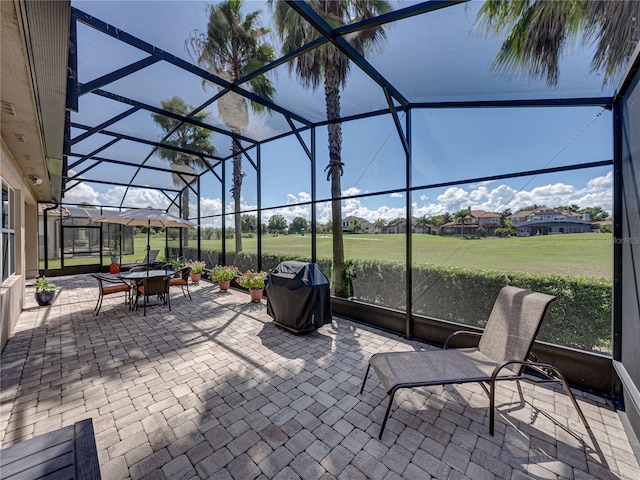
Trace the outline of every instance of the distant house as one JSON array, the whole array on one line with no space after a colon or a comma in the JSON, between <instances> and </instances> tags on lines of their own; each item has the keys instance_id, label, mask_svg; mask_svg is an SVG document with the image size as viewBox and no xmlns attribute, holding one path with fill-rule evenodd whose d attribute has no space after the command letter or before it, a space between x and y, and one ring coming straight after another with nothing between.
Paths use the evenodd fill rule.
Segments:
<instances>
[{"instance_id":1,"label":"distant house","mask_svg":"<svg viewBox=\"0 0 640 480\"><path fill-rule=\"evenodd\" d=\"M393 234L406 233L407 229L406 220L404 219L396 219L389 222L383 229L383 233L389 234Z\"/></svg>"},{"instance_id":2,"label":"distant house","mask_svg":"<svg viewBox=\"0 0 640 480\"><path fill-rule=\"evenodd\" d=\"M374 227L372 223L365 219L358 217L352 216L348 216L342 220L342 231L352 233L374 233ZM357 222L359 225L357 229L354 227Z\"/></svg>"},{"instance_id":3,"label":"distant house","mask_svg":"<svg viewBox=\"0 0 640 480\"><path fill-rule=\"evenodd\" d=\"M592 224L589 219L589 215L562 210L558 210L545 207L541 207L530 211L521 211L509 216L508 219L513 223L517 236L547 235L554 234L579 233L588 233L592 231Z\"/></svg>"},{"instance_id":4,"label":"distant house","mask_svg":"<svg viewBox=\"0 0 640 480\"><path fill-rule=\"evenodd\" d=\"M452 221L441 226L441 235L477 235L478 228L482 227L487 235L492 236L497 228L501 228L501 214L494 212L489 212L482 210L470 210L469 214L465 216L461 222Z\"/></svg>"},{"instance_id":5,"label":"distant house","mask_svg":"<svg viewBox=\"0 0 640 480\"><path fill-rule=\"evenodd\" d=\"M592 222L591 227L591 231L595 233L600 233L605 227L609 229L609 231L611 231L613 222L610 220L603 220L605 221L600 221Z\"/></svg>"},{"instance_id":6,"label":"distant house","mask_svg":"<svg viewBox=\"0 0 640 480\"><path fill-rule=\"evenodd\" d=\"M412 217L412 232L416 234L430 234L435 235L439 234L439 228L432 224L424 223L419 219L415 217Z\"/></svg>"}]
</instances>

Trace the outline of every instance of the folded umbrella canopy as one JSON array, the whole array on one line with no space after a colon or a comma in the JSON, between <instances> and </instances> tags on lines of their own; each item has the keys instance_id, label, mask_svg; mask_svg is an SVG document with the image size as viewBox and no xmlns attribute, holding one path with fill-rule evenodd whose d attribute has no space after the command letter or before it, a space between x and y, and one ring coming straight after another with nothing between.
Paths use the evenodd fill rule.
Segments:
<instances>
[{"instance_id":1,"label":"folded umbrella canopy","mask_svg":"<svg viewBox=\"0 0 640 480\"><path fill-rule=\"evenodd\" d=\"M149 262L150 240L150 226L161 227L176 227L193 228L197 225L185 219L170 214L164 211L148 207L139 209L131 209L121 212L115 212L111 213L105 212L99 217L93 219L94 222L99 222L116 223L128 226L147 226L147 244L146 248L147 254L147 262Z\"/></svg>"}]
</instances>

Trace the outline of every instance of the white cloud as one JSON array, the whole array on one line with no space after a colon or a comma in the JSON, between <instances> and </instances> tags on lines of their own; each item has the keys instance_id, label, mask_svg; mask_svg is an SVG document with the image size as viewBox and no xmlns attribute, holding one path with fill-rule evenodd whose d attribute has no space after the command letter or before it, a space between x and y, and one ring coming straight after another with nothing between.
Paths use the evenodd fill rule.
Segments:
<instances>
[{"instance_id":1,"label":"white cloud","mask_svg":"<svg viewBox=\"0 0 640 480\"><path fill-rule=\"evenodd\" d=\"M64 200L65 203L78 204L85 202L94 205L100 204L99 197L100 199L100 194L91 187L85 183L80 182L65 193ZM69 186L73 185L71 182Z\"/></svg>"},{"instance_id":2,"label":"white cloud","mask_svg":"<svg viewBox=\"0 0 640 480\"><path fill-rule=\"evenodd\" d=\"M403 198L404 196L403 194L399 193L391 193L390 196L392 198Z\"/></svg>"},{"instance_id":3,"label":"white cloud","mask_svg":"<svg viewBox=\"0 0 640 480\"><path fill-rule=\"evenodd\" d=\"M558 183L534 188L530 191L521 191L516 194L516 201L512 203L514 206L508 205L512 210L533 204L542 205L550 207L575 203L575 198L576 190L573 186L562 183Z\"/></svg>"},{"instance_id":4,"label":"white cloud","mask_svg":"<svg viewBox=\"0 0 640 480\"><path fill-rule=\"evenodd\" d=\"M458 211L469 206L470 200L468 192L459 187L450 187L442 194L437 197L438 201L444 206L445 211L452 212Z\"/></svg>"},{"instance_id":5,"label":"white cloud","mask_svg":"<svg viewBox=\"0 0 640 480\"><path fill-rule=\"evenodd\" d=\"M211 199L211 198L202 197L200 202L201 208L201 216L219 215L222 211L222 205L220 199L218 198ZM190 209L195 212L197 207L192 203Z\"/></svg>"},{"instance_id":6,"label":"white cloud","mask_svg":"<svg viewBox=\"0 0 640 480\"><path fill-rule=\"evenodd\" d=\"M613 172L609 171L606 175L602 176L589 180L587 184L587 188L591 189L606 188L613 186Z\"/></svg>"},{"instance_id":7,"label":"white cloud","mask_svg":"<svg viewBox=\"0 0 640 480\"><path fill-rule=\"evenodd\" d=\"M421 194L413 204L411 214L417 217L438 215L446 212L451 213L469 207L494 212L500 212L508 207L513 211L536 204L552 207L560 205L576 204L581 207L598 206L611 213L613 200L612 189L612 172L591 179L581 188L561 182L536 187L529 190L517 190L507 184L500 184L491 189L489 181L463 187L450 187L436 197L436 202L429 202L430 196ZM342 212L344 217L351 215L366 219L371 222L381 218L387 220L399 217L404 217L406 213L403 205L395 207L383 205L374 209L369 207L370 200L365 198L349 198L342 201ZM114 187L101 194L82 182L65 196L65 201L69 203L88 202L92 204L119 205L125 191L125 187ZM283 215L289 223L295 216L311 219L311 205L295 205L311 201L311 195L307 192L287 193L287 206L277 209L264 211L262 219L263 223L267 222L271 215ZM133 188L128 191L124 207L153 206L157 208L166 208L170 202L161 192L150 189L139 189ZM221 199L202 197L201 202L201 216L219 215L222 211ZM324 223L331 221L331 202L323 202L316 206L317 221ZM356 186L343 191L344 196L362 193ZM256 206L246 204L243 200L242 210L255 210ZM226 205L226 212L233 212L233 200ZM190 211L193 218L197 209L195 204L190 204ZM209 226L219 221L207 219L202 223ZM391 194L389 198L402 198L403 194ZM230 226L234 222L230 216Z\"/></svg>"},{"instance_id":8,"label":"white cloud","mask_svg":"<svg viewBox=\"0 0 640 480\"><path fill-rule=\"evenodd\" d=\"M151 206L152 208L165 209L171 204L166 196L159 190L140 188L130 188L126 190L126 187L118 186L110 189L105 193L101 195L102 200L104 204L117 205L122 201L123 207L134 208L146 207ZM122 200L126 192L126 197Z\"/></svg>"}]
</instances>

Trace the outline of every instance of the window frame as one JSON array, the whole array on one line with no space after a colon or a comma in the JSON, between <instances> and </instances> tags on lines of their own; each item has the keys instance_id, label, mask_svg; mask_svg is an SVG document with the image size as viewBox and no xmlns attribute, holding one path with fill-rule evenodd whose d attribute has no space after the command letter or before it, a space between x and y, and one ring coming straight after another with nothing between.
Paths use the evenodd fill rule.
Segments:
<instances>
[{"instance_id":1,"label":"window frame","mask_svg":"<svg viewBox=\"0 0 640 480\"><path fill-rule=\"evenodd\" d=\"M5 181L0 176L0 182L2 186L2 219L0 223L0 267L1 283L3 283L16 273L15 236L15 190Z\"/></svg>"}]
</instances>

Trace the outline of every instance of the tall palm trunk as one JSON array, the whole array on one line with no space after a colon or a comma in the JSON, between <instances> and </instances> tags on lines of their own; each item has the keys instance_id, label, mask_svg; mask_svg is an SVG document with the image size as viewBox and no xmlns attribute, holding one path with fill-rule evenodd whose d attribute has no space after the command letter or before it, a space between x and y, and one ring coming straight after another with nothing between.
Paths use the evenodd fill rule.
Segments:
<instances>
[{"instance_id":1,"label":"tall palm trunk","mask_svg":"<svg viewBox=\"0 0 640 480\"><path fill-rule=\"evenodd\" d=\"M242 170L242 155L237 140L234 138L232 142L233 168L233 185L231 190L234 202L234 213L235 235L235 252L238 253L242 251L242 229L241 206L241 196L243 175Z\"/></svg>"},{"instance_id":2,"label":"tall palm trunk","mask_svg":"<svg viewBox=\"0 0 640 480\"><path fill-rule=\"evenodd\" d=\"M174 175L174 183L184 185L184 188L180 194L180 216L183 218L188 219L190 214L189 209L189 189L188 185L184 182L182 178L175 174ZM177 166L187 165L188 163L184 159L181 154L178 154L174 162ZM188 233L187 229L181 229L182 233L181 231L183 241L182 246L188 246Z\"/></svg>"},{"instance_id":3,"label":"tall palm trunk","mask_svg":"<svg viewBox=\"0 0 640 480\"><path fill-rule=\"evenodd\" d=\"M331 187L333 234L333 267L332 280L334 287L334 294L338 297L347 297L343 282L344 252L342 228L341 189L341 178L342 170L341 153L342 135L340 123L329 123L328 128L329 158L329 173L331 180ZM336 63L337 59L335 56L326 63L324 83L327 115L329 121L339 118L340 112L339 73Z\"/></svg>"},{"instance_id":4,"label":"tall palm trunk","mask_svg":"<svg viewBox=\"0 0 640 480\"><path fill-rule=\"evenodd\" d=\"M185 189L181 193L181 217L187 219L189 218L189 187L185 185ZM188 247L189 233L187 228L182 228L183 240L183 246Z\"/></svg>"}]
</instances>

